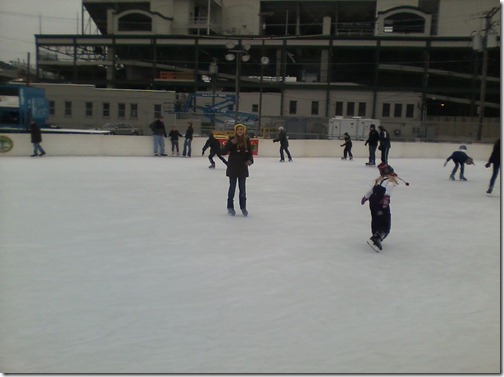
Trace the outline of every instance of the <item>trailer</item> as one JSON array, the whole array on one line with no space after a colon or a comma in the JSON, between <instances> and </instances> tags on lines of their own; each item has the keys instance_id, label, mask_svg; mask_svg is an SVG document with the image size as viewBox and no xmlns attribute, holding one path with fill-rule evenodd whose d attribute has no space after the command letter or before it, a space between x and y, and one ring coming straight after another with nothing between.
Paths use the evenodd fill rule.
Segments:
<instances>
[{"instance_id":1,"label":"trailer","mask_svg":"<svg viewBox=\"0 0 504 377\"><path fill-rule=\"evenodd\" d=\"M35 121L41 129L46 125L49 114L49 103L45 94L45 89L32 87L23 85L0 85L0 131L5 132L26 132L30 130L30 121Z\"/></svg>"},{"instance_id":2,"label":"trailer","mask_svg":"<svg viewBox=\"0 0 504 377\"><path fill-rule=\"evenodd\" d=\"M380 125L380 120L376 119L356 117L349 118L339 117L334 117L329 119L328 130L328 139L343 139L345 133L348 133L350 137L354 140L366 140L368 137L370 125L373 124L377 127Z\"/></svg>"}]
</instances>

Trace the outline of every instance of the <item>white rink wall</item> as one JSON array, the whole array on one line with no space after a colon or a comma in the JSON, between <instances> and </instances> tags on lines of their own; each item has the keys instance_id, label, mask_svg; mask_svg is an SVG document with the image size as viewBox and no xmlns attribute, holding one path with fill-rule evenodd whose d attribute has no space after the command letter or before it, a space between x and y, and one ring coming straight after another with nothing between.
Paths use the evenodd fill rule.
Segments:
<instances>
[{"instance_id":1,"label":"white rink wall","mask_svg":"<svg viewBox=\"0 0 504 377\"><path fill-rule=\"evenodd\" d=\"M153 152L152 143L152 136L87 135L65 134L43 134L42 146L45 150L48 156L152 156ZM392 147L389 155L389 159L400 158L447 158L454 150L458 150L460 143L454 143L396 142L392 141ZM343 153L342 140L290 140L289 149L293 157L341 157ZM13 141L13 148L7 152L0 153L0 157L23 156L30 156L33 150L29 134L7 134L0 134L9 138ZM489 158L494 145L490 144L473 143L467 144L468 154L476 160L485 161ZM271 139L259 139L258 157L279 157L279 143L273 143ZM352 152L355 158L368 158L368 150L363 141L353 141L353 147ZM196 137L192 144L192 157L201 156L201 151L207 137ZM165 139L166 152L171 155L171 144L169 139ZM180 153L183 148L183 138L179 142ZM204 156L208 156L208 149ZM377 149L377 158L380 153Z\"/></svg>"}]
</instances>

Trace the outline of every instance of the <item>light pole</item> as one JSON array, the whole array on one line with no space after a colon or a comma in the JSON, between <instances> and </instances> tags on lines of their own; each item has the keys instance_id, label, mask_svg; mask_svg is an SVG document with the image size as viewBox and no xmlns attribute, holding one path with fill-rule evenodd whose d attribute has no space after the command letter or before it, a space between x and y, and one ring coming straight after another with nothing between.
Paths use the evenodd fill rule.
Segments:
<instances>
[{"instance_id":1,"label":"light pole","mask_svg":"<svg viewBox=\"0 0 504 377\"><path fill-rule=\"evenodd\" d=\"M236 124L238 119L239 105L240 100L239 98L240 90L239 83L241 72L241 62L248 62L250 59L250 55L247 53L250 48L250 44L244 44L243 46L240 40L237 45L234 41L229 41L226 45L229 51L225 56L226 60L232 62L230 61L236 60L235 93L235 122Z\"/></svg>"},{"instance_id":2,"label":"light pole","mask_svg":"<svg viewBox=\"0 0 504 377\"><path fill-rule=\"evenodd\" d=\"M217 59L213 58L213 61L210 63L209 68L209 74L211 78L212 86L212 109L214 109L215 101L215 90L216 90L215 86L215 82L217 78L218 70ZM212 118L212 129L216 128L215 127L215 113L213 113Z\"/></svg>"},{"instance_id":3,"label":"light pole","mask_svg":"<svg viewBox=\"0 0 504 377\"><path fill-rule=\"evenodd\" d=\"M263 56L260 61L260 70L261 68L260 75L260 86L259 107L258 111L259 115L259 133L263 132L262 131L262 127L261 123L262 119L262 106L263 86L263 80L264 68L268 63L269 65L269 58L265 56Z\"/></svg>"}]
</instances>

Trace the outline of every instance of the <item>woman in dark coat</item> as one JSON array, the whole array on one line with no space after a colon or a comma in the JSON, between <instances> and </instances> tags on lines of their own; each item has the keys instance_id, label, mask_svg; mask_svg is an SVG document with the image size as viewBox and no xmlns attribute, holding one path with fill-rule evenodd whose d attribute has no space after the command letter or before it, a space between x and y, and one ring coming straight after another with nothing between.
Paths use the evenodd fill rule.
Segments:
<instances>
[{"instance_id":1,"label":"woman in dark coat","mask_svg":"<svg viewBox=\"0 0 504 377\"><path fill-rule=\"evenodd\" d=\"M31 141L33 145L34 151L32 155L30 156L33 157L38 156L38 152L40 152L40 156L46 155L44 150L41 146L40 144L42 141L42 137L40 128L38 126L35 121L30 122L31 128Z\"/></svg>"},{"instance_id":2,"label":"woman in dark coat","mask_svg":"<svg viewBox=\"0 0 504 377\"><path fill-rule=\"evenodd\" d=\"M226 174L229 178L229 186L227 204L228 214L235 216L234 203L234 198L237 182L239 189L239 200L240 208L244 216L249 215L246 206L246 179L249 175L249 171L248 167L254 163L250 140L246 135L246 127L242 124L237 124L234 128L234 135L230 136L228 140L222 149L222 154L229 154L227 165Z\"/></svg>"}]
</instances>

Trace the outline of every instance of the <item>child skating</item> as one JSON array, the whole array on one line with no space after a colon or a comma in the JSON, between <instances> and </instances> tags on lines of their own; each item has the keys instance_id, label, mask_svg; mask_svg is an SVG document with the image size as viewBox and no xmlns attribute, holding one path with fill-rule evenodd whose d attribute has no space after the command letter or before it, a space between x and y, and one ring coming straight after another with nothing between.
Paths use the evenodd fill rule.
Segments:
<instances>
[{"instance_id":1,"label":"child skating","mask_svg":"<svg viewBox=\"0 0 504 377\"><path fill-rule=\"evenodd\" d=\"M377 252L382 251L382 241L390 234L391 224L390 198L394 187L399 184L397 175L392 167L386 163L382 163L377 166L380 173L379 177L375 179L373 186L366 193L361 200L361 205L364 205L369 199L369 206L371 214L371 231L372 235L367 243Z\"/></svg>"},{"instance_id":2,"label":"child skating","mask_svg":"<svg viewBox=\"0 0 504 377\"><path fill-rule=\"evenodd\" d=\"M208 158L209 160L211 165L209 166L210 170L215 168L215 163L212 157L216 156L226 165L227 165L227 161L226 160L221 154L221 148L220 143L215 137L213 133L214 132L210 132L209 137L206 142L203 148L202 149L202 156L204 156L205 152L208 148L210 148L210 152Z\"/></svg>"},{"instance_id":3,"label":"child skating","mask_svg":"<svg viewBox=\"0 0 504 377\"><path fill-rule=\"evenodd\" d=\"M455 166L452 171L450 176L450 180L455 180L455 175L460 165L460 173L459 177L461 181L468 181L464 175L464 170L465 164L471 165L472 164L474 165L473 159L466 154L467 148L464 144L459 147L459 150L454 152L448 157L443 166L445 167L450 160L454 160Z\"/></svg>"},{"instance_id":4,"label":"child skating","mask_svg":"<svg viewBox=\"0 0 504 377\"><path fill-rule=\"evenodd\" d=\"M351 151L352 149L352 141L348 133L346 131L344 134L344 143L341 145L339 146L344 147L344 152L343 150L344 155L341 159L346 160L348 155L350 160L353 160L353 155Z\"/></svg>"}]
</instances>

